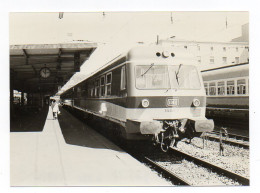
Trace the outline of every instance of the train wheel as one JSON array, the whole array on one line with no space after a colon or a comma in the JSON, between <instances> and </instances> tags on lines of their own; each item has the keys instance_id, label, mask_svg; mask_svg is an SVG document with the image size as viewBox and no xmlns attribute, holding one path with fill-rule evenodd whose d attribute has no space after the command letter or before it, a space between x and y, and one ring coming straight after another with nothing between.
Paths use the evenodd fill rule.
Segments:
<instances>
[{"instance_id":1,"label":"train wheel","mask_svg":"<svg viewBox=\"0 0 260 193\"><path fill-rule=\"evenodd\" d=\"M173 131L169 131L169 132L162 133L160 134L161 136L160 135L161 140L160 147L161 145L161 149L163 152L167 152L169 148L169 147L173 147L175 143L175 139Z\"/></svg>"}]
</instances>

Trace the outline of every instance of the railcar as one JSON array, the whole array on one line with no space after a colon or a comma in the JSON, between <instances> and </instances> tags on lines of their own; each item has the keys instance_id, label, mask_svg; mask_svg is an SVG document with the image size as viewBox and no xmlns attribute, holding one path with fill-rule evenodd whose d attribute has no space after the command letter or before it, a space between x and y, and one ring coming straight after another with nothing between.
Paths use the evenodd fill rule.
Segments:
<instances>
[{"instance_id":1,"label":"railcar","mask_svg":"<svg viewBox=\"0 0 260 193\"><path fill-rule=\"evenodd\" d=\"M64 105L85 113L90 117L98 122L108 121L114 124L113 128L126 140L133 140L152 139L154 143L161 145L162 151L167 151L169 146L173 146L186 131L192 131L195 133L199 133L213 130L214 126L213 120L206 119L205 115L206 103L206 96L200 71L198 71L193 57L182 51L177 50L172 47L157 46L142 46L133 48L127 52L118 56L109 62L105 64L103 68L98 70L81 82L61 95Z\"/></svg>"},{"instance_id":2,"label":"railcar","mask_svg":"<svg viewBox=\"0 0 260 193\"><path fill-rule=\"evenodd\" d=\"M245 120L249 120L249 63L244 63L242 64L238 64L220 67L206 70L202 71L203 81L204 79L204 85L207 96L207 116L212 117L225 117Z\"/></svg>"}]
</instances>

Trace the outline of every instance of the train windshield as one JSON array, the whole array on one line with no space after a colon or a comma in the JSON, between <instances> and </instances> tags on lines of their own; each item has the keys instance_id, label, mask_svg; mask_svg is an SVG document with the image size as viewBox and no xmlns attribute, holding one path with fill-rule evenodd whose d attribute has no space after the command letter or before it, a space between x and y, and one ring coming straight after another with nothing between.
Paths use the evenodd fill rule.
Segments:
<instances>
[{"instance_id":1,"label":"train windshield","mask_svg":"<svg viewBox=\"0 0 260 193\"><path fill-rule=\"evenodd\" d=\"M153 64L149 65L144 65L136 66L136 87L139 89L172 89L170 88L177 89L200 89L201 87L199 76L199 75L195 66L187 65L172 65L168 66L164 65L156 65Z\"/></svg>"}]
</instances>

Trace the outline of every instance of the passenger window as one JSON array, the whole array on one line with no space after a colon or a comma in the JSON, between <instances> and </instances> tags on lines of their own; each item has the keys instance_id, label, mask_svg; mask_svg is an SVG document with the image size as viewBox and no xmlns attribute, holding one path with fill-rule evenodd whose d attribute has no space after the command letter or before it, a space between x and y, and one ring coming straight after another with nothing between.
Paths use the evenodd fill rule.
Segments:
<instances>
[{"instance_id":1,"label":"passenger window","mask_svg":"<svg viewBox=\"0 0 260 193\"><path fill-rule=\"evenodd\" d=\"M79 87L77 87L77 97L79 97L80 99L81 95L81 88Z\"/></svg>"},{"instance_id":2,"label":"passenger window","mask_svg":"<svg viewBox=\"0 0 260 193\"><path fill-rule=\"evenodd\" d=\"M126 78L125 67L124 65L121 69L121 78L120 89L122 90L126 89Z\"/></svg>"},{"instance_id":3,"label":"passenger window","mask_svg":"<svg viewBox=\"0 0 260 193\"><path fill-rule=\"evenodd\" d=\"M227 81L227 95L234 95L235 94L235 90L234 81Z\"/></svg>"},{"instance_id":4,"label":"passenger window","mask_svg":"<svg viewBox=\"0 0 260 193\"><path fill-rule=\"evenodd\" d=\"M105 76L102 76L100 80L100 94L101 96L105 96Z\"/></svg>"},{"instance_id":5,"label":"passenger window","mask_svg":"<svg viewBox=\"0 0 260 193\"><path fill-rule=\"evenodd\" d=\"M210 94L208 92L208 83L204 83L204 86L206 94L206 95Z\"/></svg>"},{"instance_id":6,"label":"passenger window","mask_svg":"<svg viewBox=\"0 0 260 193\"><path fill-rule=\"evenodd\" d=\"M95 83L94 80L90 86L90 97L94 97L95 87Z\"/></svg>"},{"instance_id":7,"label":"passenger window","mask_svg":"<svg viewBox=\"0 0 260 193\"><path fill-rule=\"evenodd\" d=\"M112 73L108 73L106 76L106 95L109 96L111 95L111 91L112 77Z\"/></svg>"},{"instance_id":8,"label":"passenger window","mask_svg":"<svg viewBox=\"0 0 260 193\"><path fill-rule=\"evenodd\" d=\"M95 84L95 96L99 96L99 79L96 79Z\"/></svg>"},{"instance_id":9,"label":"passenger window","mask_svg":"<svg viewBox=\"0 0 260 193\"><path fill-rule=\"evenodd\" d=\"M216 83L214 82L210 83L209 84L209 95L213 96L216 95Z\"/></svg>"},{"instance_id":10,"label":"passenger window","mask_svg":"<svg viewBox=\"0 0 260 193\"><path fill-rule=\"evenodd\" d=\"M225 95L225 82L223 81L219 82L218 83L218 95Z\"/></svg>"},{"instance_id":11,"label":"passenger window","mask_svg":"<svg viewBox=\"0 0 260 193\"><path fill-rule=\"evenodd\" d=\"M241 80L237 80L237 94L244 95L242 94L246 94L246 80L244 79L239 79Z\"/></svg>"}]
</instances>

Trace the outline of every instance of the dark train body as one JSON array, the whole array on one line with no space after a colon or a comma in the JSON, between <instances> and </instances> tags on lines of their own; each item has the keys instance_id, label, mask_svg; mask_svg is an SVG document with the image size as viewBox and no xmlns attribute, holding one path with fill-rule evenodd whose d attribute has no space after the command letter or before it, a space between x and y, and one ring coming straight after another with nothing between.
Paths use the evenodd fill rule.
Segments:
<instances>
[{"instance_id":1,"label":"dark train body","mask_svg":"<svg viewBox=\"0 0 260 193\"><path fill-rule=\"evenodd\" d=\"M240 64L233 65L212 69L202 71L203 80L207 96L207 113L206 113L208 117L216 117L231 118L243 120L249 120L249 63L244 63Z\"/></svg>"},{"instance_id":2,"label":"dark train body","mask_svg":"<svg viewBox=\"0 0 260 193\"><path fill-rule=\"evenodd\" d=\"M65 92L60 96L64 104L70 108L77 109L82 112L88 117L100 123L110 122L114 130L124 138L129 140L152 139L166 149L176 141L183 134L188 130L196 133L206 131L212 131L214 127L213 121L205 118L206 101L206 97L201 74L197 69L194 58L182 52L169 47L156 46L148 47L143 46L134 48L124 54L120 55L109 62L101 69L91 75L81 82Z\"/></svg>"}]
</instances>

